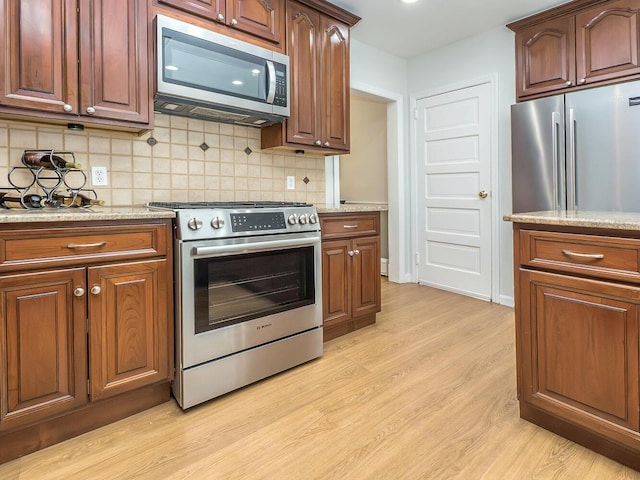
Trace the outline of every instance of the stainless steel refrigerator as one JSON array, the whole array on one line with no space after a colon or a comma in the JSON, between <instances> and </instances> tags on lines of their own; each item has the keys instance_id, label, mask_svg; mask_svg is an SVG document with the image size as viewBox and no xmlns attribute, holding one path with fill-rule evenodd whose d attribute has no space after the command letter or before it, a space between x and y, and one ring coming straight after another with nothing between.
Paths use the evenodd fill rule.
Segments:
<instances>
[{"instance_id":1,"label":"stainless steel refrigerator","mask_svg":"<svg viewBox=\"0 0 640 480\"><path fill-rule=\"evenodd\" d=\"M640 211L640 81L637 81L522 102L511 107L513 213L548 210L615 211Z\"/></svg>"}]
</instances>

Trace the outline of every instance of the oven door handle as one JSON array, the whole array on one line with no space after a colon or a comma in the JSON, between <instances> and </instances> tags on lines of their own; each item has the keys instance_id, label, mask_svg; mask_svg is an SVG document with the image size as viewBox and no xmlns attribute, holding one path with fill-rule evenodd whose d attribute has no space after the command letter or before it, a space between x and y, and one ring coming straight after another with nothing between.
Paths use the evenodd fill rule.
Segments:
<instances>
[{"instance_id":1,"label":"oven door handle","mask_svg":"<svg viewBox=\"0 0 640 480\"><path fill-rule=\"evenodd\" d=\"M234 254L239 254L278 249L285 248L290 248L306 246L313 246L321 241L318 236L316 239L311 238L295 239L273 240L268 241L243 244L213 246L195 247L192 248L192 256L210 256Z\"/></svg>"}]
</instances>

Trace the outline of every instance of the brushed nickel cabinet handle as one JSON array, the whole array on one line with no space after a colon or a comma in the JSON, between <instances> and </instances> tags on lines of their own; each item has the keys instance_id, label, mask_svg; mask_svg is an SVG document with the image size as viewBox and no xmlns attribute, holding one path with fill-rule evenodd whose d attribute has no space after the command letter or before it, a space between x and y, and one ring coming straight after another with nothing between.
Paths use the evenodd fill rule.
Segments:
<instances>
[{"instance_id":1,"label":"brushed nickel cabinet handle","mask_svg":"<svg viewBox=\"0 0 640 480\"><path fill-rule=\"evenodd\" d=\"M69 244L68 243L67 248L71 249L88 248L102 247L106 245L106 241L102 241L100 242L88 244Z\"/></svg>"},{"instance_id":2,"label":"brushed nickel cabinet handle","mask_svg":"<svg viewBox=\"0 0 640 480\"><path fill-rule=\"evenodd\" d=\"M604 259L604 254L588 254L573 252L566 250L562 250L562 253L567 256L571 257L575 257L589 259Z\"/></svg>"},{"instance_id":3,"label":"brushed nickel cabinet handle","mask_svg":"<svg viewBox=\"0 0 640 480\"><path fill-rule=\"evenodd\" d=\"M347 229L351 229L358 228L358 225L343 225L343 228Z\"/></svg>"}]
</instances>

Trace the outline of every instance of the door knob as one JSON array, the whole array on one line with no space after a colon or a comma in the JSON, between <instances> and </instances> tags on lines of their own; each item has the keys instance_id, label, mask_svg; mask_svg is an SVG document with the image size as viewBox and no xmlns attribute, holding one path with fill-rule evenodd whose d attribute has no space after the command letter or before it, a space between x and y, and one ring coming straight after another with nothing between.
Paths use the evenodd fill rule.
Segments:
<instances>
[{"instance_id":1,"label":"door knob","mask_svg":"<svg viewBox=\"0 0 640 480\"><path fill-rule=\"evenodd\" d=\"M488 197L488 192L485 190L483 190L478 193L478 196L483 199Z\"/></svg>"}]
</instances>

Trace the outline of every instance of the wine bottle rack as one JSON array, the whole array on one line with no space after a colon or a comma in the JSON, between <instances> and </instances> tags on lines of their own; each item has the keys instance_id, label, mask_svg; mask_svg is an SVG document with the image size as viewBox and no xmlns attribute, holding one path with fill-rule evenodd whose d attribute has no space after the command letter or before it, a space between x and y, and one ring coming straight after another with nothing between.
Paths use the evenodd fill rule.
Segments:
<instances>
[{"instance_id":1,"label":"wine bottle rack","mask_svg":"<svg viewBox=\"0 0 640 480\"><path fill-rule=\"evenodd\" d=\"M42 196L44 203L41 207L52 208L86 208L92 205L82 206L76 204L79 194L98 200L95 190L86 188L87 176L83 170L75 168L60 167L58 163L54 160L54 156L76 164L74 152L49 150L24 150L21 159L22 166L12 167L8 174L8 181L11 187L0 188L3 193L9 191L16 192L19 197L21 206L26 209L41 208L32 206L26 199L28 195L35 194ZM33 153L43 155L46 159L47 155L51 166L37 166L29 165L25 160L25 156ZM70 199L69 205L56 199L56 194L61 194Z\"/></svg>"}]
</instances>

